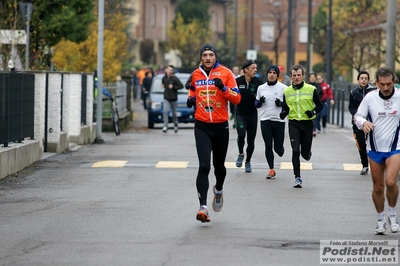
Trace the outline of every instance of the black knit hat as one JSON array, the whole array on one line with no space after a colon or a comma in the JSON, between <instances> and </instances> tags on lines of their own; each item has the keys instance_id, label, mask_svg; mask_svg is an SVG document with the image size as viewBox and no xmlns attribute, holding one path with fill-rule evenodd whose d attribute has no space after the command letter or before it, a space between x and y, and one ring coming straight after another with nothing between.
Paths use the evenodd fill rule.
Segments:
<instances>
[{"instance_id":1,"label":"black knit hat","mask_svg":"<svg viewBox=\"0 0 400 266\"><path fill-rule=\"evenodd\" d=\"M200 52L200 58L203 52L208 50L213 52L217 58L217 55L216 48L212 45L208 43L206 44L205 44L201 47Z\"/></svg>"},{"instance_id":2,"label":"black knit hat","mask_svg":"<svg viewBox=\"0 0 400 266\"><path fill-rule=\"evenodd\" d=\"M279 77L280 72L279 67L275 65L270 65L267 69L266 73L268 74L270 70L274 70L277 74Z\"/></svg>"},{"instance_id":3,"label":"black knit hat","mask_svg":"<svg viewBox=\"0 0 400 266\"><path fill-rule=\"evenodd\" d=\"M253 60L247 60L245 61L244 61L241 68L244 69L248 67L253 64L255 64L257 63Z\"/></svg>"}]
</instances>

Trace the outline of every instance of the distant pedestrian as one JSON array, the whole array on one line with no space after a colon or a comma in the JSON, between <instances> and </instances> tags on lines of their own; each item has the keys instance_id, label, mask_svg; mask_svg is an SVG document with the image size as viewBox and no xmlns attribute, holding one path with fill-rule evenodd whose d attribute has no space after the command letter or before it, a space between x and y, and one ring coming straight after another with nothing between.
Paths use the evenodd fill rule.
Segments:
<instances>
[{"instance_id":1,"label":"distant pedestrian","mask_svg":"<svg viewBox=\"0 0 400 266\"><path fill-rule=\"evenodd\" d=\"M256 97L258 87L263 84L262 80L256 77L257 69L257 65L255 61L251 60L247 60L242 64L242 68L244 71L244 75L236 78L236 82L241 94L241 100L236 109L236 118L237 142L239 154L236 163L236 167L242 167L243 160L245 156L244 151L246 136L247 134L247 143L245 163L245 172L249 173L252 172L251 164L251 160L255 147L255 139L257 131L258 117L257 109L254 104Z\"/></svg>"},{"instance_id":2,"label":"distant pedestrian","mask_svg":"<svg viewBox=\"0 0 400 266\"><path fill-rule=\"evenodd\" d=\"M278 79L278 81L282 83L287 86L290 86L292 81L291 80L290 76L287 75L284 71L284 67L282 66L278 66L280 73Z\"/></svg>"},{"instance_id":3,"label":"distant pedestrian","mask_svg":"<svg viewBox=\"0 0 400 266\"><path fill-rule=\"evenodd\" d=\"M317 77L315 73L310 73L309 76L309 81L308 83L316 87L318 95L319 95L320 99L322 99L323 93L322 89L320 85L317 81ZM317 113L317 117L314 120L314 125L313 136L316 137L317 135L316 127L317 123L319 123L317 119L318 115Z\"/></svg>"},{"instance_id":4,"label":"distant pedestrian","mask_svg":"<svg viewBox=\"0 0 400 266\"><path fill-rule=\"evenodd\" d=\"M258 87L255 105L259 110L259 116L261 127L261 131L265 146L265 156L270 170L265 179L274 179L276 175L274 167L274 150L282 158L284 151L285 121L281 119L279 115L282 109L283 93L284 90L287 86L277 80L280 72L279 68L275 65L270 65L267 70L267 82Z\"/></svg>"},{"instance_id":5,"label":"distant pedestrian","mask_svg":"<svg viewBox=\"0 0 400 266\"><path fill-rule=\"evenodd\" d=\"M162 79L162 86L164 89L163 115L163 119L164 125L162 131L167 134L168 128L169 118L168 114L170 110L171 110L174 127L174 132L177 133L178 131L178 123L177 110L178 90L182 89L184 86L179 79L175 76L174 71L175 69L173 65L170 65L166 68L164 77Z\"/></svg>"},{"instance_id":6,"label":"distant pedestrian","mask_svg":"<svg viewBox=\"0 0 400 266\"><path fill-rule=\"evenodd\" d=\"M376 73L376 84L379 90L375 90L367 94L361 102L354 117L354 122L359 129L362 129L367 136L367 148L373 183L372 197L377 213L378 219L374 234L386 234L386 221L384 209L385 205L385 186L386 188L386 197L388 201L388 217L389 229L392 233L396 233L400 230L400 226L397 217L396 206L399 192L398 183L398 176L400 168L400 136L399 131L400 109L400 91L394 88L396 74L392 68L384 66L378 69Z\"/></svg>"},{"instance_id":7,"label":"distant pedestrian","mask_svg":"<svg viewBox=\"0 0 400 266\"><path fill-rule=\"evenodd\" d=\"M143 102L143 105L144 109L147 109L147 99L151 88L153 77L153 75L151 71L149 71L145 73L145 77L143 80L142 89L142 93L141 97Z\"/></svg>"},{"instance_id":8,"label":"distant pedestrian","mask_svg":"<svg viewBox=\"0 0 400 266\"><path fill-rule=\"evenodd\" d=\"M394 84L395 89L396 89L400 90L400 85L399 80L396 74L395 86Z\"/></svg>"},{"instance_id":9,"label":"distant pedestrian","mask_svg":"<svg viewBox=\"0 0 400 266\"><path fill-rule=\"evenodd\" d=\"M196 181L196 185L200 207L196 215L196 219L202 222L210 222L207 204L207 197L209 186L209 181L208 176L211 169L211 152L213 163L216 183L213 188L214 196L212 206L213 210L217 212L221 211L223 206L223 186L226 175L225 161L228 148L229 138L229 120L228 101L238 105L241 97L231 70L221 65L217 59L217 52L215 47L210 44L206 44L201 47L200 52L201 66L192 73L192 80L189 87L189 93L187 104L189 108L195 105L195 123L194 130L196 146L199 163L199 167Z\"/></svg>"},{"instance_id":10,"label":"distant pedestrian","mask_svg":"<svg viewBox=\"0 0 400 266\"><path fill-rule=\"evenodd\" d=\"M366 175L368 172L368 160L366 144L366 138L365 134L362 129L358 129L354 121L354 117L361 102L367 94L372 91L376 90L376 87L369 84L370 78L368 71L360 71L357 76L357 80L359 84L358 86L350 91L348 108L352 116L352 121L353 135L355 140L356 146L359 152L360 157L362 166L362 171L361 169L360 175Z\"/></svg>"},{"instance_id":11,"label":"distant pedestrian","mask_svg":"<svg viewBox=\"0 0 400 266\"><path fill-rule=\"evenodd\" d=\"M138 80L138 82L137 91L135 92L136 96L136 100L141 100L141 93L144 77L145 79L145 73L149 71L149 69L147 65L144 65L140 70L136 72L136 76Z\"/></svg>"},{"instance_id":12,"label":"distant pedestrian","mask_svg":"<svg viewBox=\"0 0 400 266\"><path fill-rule=\"evenodd\" d=\"M322 132L326 134L326 129L328 110L328 99L330 102L330 106L334 105L334 99L332 90L330 85L325 81L325 77L322 73L318 73L317 76L317 80L320 85L322 89L323 93L321 100L324 106L322 110L317 116L315 121L317 132L317 133L321 133L321 119L322 121Z\"/></svg>"},{"instance_id":13,"label":"distant pedestrian","mask_svg":"<svg viewBox=\"0 0 400 266\"><path fill-rule=\"evenodd\" d=\"M311 151L313 136L313 120L320 111L322 110L323 106L315 87L309 84L304 81L304 68L300 65L293 65L290 71L292 81L292 85L284 89L282 110L280 114L280 118L283 119L288 115L289 136L290 136L292 151L292 162L295 179L295 183L294 188L302 188L302 179L300 173L300 155L307 161L311 159L312 152Z\"/></svg>"}]
</instances>

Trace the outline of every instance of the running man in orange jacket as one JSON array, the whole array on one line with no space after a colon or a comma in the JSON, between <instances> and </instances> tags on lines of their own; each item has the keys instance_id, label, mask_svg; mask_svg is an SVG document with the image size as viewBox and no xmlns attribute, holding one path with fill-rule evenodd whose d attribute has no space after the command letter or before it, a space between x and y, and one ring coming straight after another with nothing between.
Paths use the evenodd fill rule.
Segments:
<instances>
[{"instance_id":1,"label":"running man in orange jacket","mask_svg":"<svg viewBox=\"0 0 400 266\"><path fill-rule=\"evenodd\" d=\"M229 116L228 101L237 104L241 101L241 96L236 83L235 78L231 70L223 66L218 62L216 48L210 44L204 44L200 50L201 66L192 73L192 80L190 84L187 103L188 107L195 106L195 125L194 130L196 146L199 162L199 168L196 181L196 185L200 204L200 208L195 218L202 222L209 222L210 218L208 213L207 202L207 194L209 187L209 181L208 177L211 167L211 151L213 154L213 160L214 172L216 179L216 183L213 188L214 196L212 207L214 211L219 212L223 206L223 186L226 175L225 160L227 152L229 139Z\"/></svg>"}]
</instances>

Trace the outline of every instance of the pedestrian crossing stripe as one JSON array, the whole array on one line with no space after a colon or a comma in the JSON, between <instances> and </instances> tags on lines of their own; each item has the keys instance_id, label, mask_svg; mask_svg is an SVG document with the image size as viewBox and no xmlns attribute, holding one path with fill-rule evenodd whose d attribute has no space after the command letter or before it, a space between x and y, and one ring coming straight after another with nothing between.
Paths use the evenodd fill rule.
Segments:
<instances>
[{"instance_id":1,"label":"pedestrian crossing stripe","mask_svg":"<svg viewBox=\"0 0 400 266\"><path fill-rule=\"evenodd\" d=\"M120 161L112 160L108 160L106 161L99 161L93 164L92 167L95 168L123 168L128 161Z\"/></svg>"},{"instance_id":2,"label":"pedestrian crossing stripe","mask_svg":"<svg viewBox=\"0 0 400 266\"><path fill-rule=\"evenodd\" d=\"M236 162L225 162L225 167L229 169L234 168L239 168L236 166ZM243 164L241 168L244 168L244 164Z\"/></svg>"},{"instance_id":3,"label":"pedestrian crossing stripe","mask_svg":"<svg viewBox=\"0 0 400 266\"><path fill-rule=\"evenodd\" d=\"M92 163L92 168L112 168L135 167L136 164L128 163L128 161L118 160L106 160L104 161L99 161L93 164ZM184 169L189 167L190 162L178 161L158 161L155 165L150 163L145 165L148 166L157 168L162 169L162 168L167 169ZM362 168L361 164L346 164L342 163L342 169L346 171L360 171ZM292 162L281 162L278 169L285 170L293 170ZM312 163L306 162L300 162L300 170L313 170L314 168ZM239 167L236 167L236 162L225 162L225 167L229 169L234 169ZM261 167L263 168L267 168L266 164ZM244 168L244 165L239 168ZM139 167L143 165L144 164L140 164ZM260 165L254 165L256 167ZM192 167L196 165L191 165Z\"/></svg>"},{"instance_id":4,"label":"pedestrian crossing stripe","mask_svg":"<svg viewBox=\"0 0 400 266\"><path fill-rule=\"evenodd\" d=\"M190 162L169 161L159 161L156 165L155 167L158 168L187 168L187 167L189 163Z\"/></svg>"},{"instance_id":5,"label":"pedestrian crossing stripe","mask_svg":"<svg viewBox=\"0 0 400 266\"><path fill-rule=\"evenodd\" d=\"M354 171L352 170L357 171L363 170L362 169L362 165L360 164L343 164L343 169L345 170Z\"/></svg>"},{"instance_id":6,"label":"pedestrian crossing stripe","mask_svg":"<svg viewBox=\"0 0 400 266\"><path fill-rule=\"evenodd\" d=\"M293 169L292 163L290 162L281 162L280 169L286 170L290 170ZM312 164L313 163L305 163L301 162L300 165L300 169L303 170L311 170L313 169Z\"/></svg>"}]
</instances>

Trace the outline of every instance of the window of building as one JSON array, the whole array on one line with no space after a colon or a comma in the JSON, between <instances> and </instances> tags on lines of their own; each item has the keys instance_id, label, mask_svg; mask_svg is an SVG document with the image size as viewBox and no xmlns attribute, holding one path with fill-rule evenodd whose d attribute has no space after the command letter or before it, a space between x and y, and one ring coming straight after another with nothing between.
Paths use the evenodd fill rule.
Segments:
<instances>
[{"instance_id":1,"label":"window of building","mask_svg":"<svg viewBox=\"0 0 400 266\"><path fill-rule=\"evenodd\" d=\"M261 37L260 35L261 42L273 42L275 39L275 27L274 22L261 22Z\"/></svg>"},{"instance_id":2,"label":"window of building","mask_svg":"<svg viewBox=\"0 0 400 266\"><path fill-rule=\"evenodd\" d=\"M299 32L298 36L299 40L299 43L307 43L308 41L308 25L303 23L299 23Z\"/></svg>"},{"instance_id":3,"label":"window of building","mask_svg":"<svg viewBox=\"0 0 400 266\"><path fill-rule=\"evenodd\" d=\"M151 26L154 27L156 26L156 7L157 6L153 5L151 7Z\"/></svg>"},{"instance_id":4,"label":"window of building","mask_svg":"<svg viewBox=\"0 0 400 266\"><path fill-rule=\"evenodd\" d=\"M162 39L165 40L166 40L167 24L167 14L168 14L167 12L168 10L166 6L164 6L162 10Z\"/></svg>"}]
</instances>

